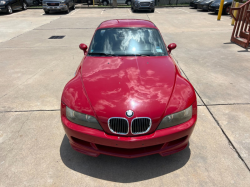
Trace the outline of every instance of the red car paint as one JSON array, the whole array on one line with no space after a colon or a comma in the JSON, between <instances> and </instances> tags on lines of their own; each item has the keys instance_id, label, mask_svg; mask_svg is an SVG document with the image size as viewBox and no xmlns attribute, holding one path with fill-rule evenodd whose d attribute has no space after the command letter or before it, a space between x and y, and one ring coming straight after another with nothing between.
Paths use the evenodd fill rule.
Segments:
<instances>
[{"instance_id":1,"label":"red car paint","mask_svg":"<svg viewBox=\"0 0 250 187\"><path fill-rule=\"evenodd\" d=\"M169 56L125 56L111 57L85 56L77 69L75 77L68 82L65 87L62 95L61 114L62 123L71 145L76 150L87 155L96 156L100 154L104 154L128 158L138 157L158 153L164 156L177 152L185 148L187 145L197 119L197 105L195 92L192 86L180 73L180 71L169 53ZM121 135L113 134L108 127L108 119L112 117L122 117L127 119L131 125L131 120L137 117L149 117L152 121L152 125L150 129L146 134L140 135L135 135L130 132L125 135ZM82 126L73 123L66 118L66 106L76 111L93 116L96 118L103 129L103 131ZM164 116L181 111L189 107L191 104L193 108L192 118L187 122L171 127L159 130L156 130ZM102 23L97 29L105 28L124 27L144 27L158 29L152 22L144 20L110 20ZM135 115L131 118L126 117L125 112L128 110L133 110ZM177 46L171 43L168 50L169 52ZM84 50L86 55L87 46L80 45L80 48Z\"/></svg>"}]
</instances>

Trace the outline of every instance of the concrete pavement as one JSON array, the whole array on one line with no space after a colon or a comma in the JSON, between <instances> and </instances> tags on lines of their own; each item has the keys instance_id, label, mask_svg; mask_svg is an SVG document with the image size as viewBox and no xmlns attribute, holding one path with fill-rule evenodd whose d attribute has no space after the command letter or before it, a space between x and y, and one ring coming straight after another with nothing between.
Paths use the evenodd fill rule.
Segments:
<instances>
[{"instance_id":1,"label":"concrete pavement","mask_svg":"<svg viewBox=\"0 0 250 187\"><path fill-rule=\"evenodd\" d=\"M162 8L153 13L133 13L128 9L77 9L68 15L60 14L44 15L42 10L30 10L17 12L12 15L0 15L0 113L0 186L167 186L249 186L250 182L250 139L249 135L250 115L250 80L249 76L250 68L249 60L250 56L249 52L238 46L230 43L230 36L232 31L231 20L229 16L223 16L220 22L216 21L216 15L187 8ZM83 56L82 51L77 47L81 43L89 44L95 29L103 20L125 18L147 19L153 21L160 30L166 43L177 42L177 48L172 52L186 78L190 80L197 92L198 102L198 121L188 147L179 153L165 157L155 155L133 159L123 159L102 155L97 158L88 157L71 149L60 122L60 97L64 86L72 77ZM65 39L57 40L48 40L51 35L64 35Z\"/></svg>"}]
</instances>

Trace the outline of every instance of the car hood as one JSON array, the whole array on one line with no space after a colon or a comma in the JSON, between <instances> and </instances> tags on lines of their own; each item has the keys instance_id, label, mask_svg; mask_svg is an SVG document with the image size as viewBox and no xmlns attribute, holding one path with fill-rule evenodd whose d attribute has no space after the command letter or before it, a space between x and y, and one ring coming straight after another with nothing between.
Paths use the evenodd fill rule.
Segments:
<instances>
[{"instance_id":1,"label":"car hood","mask_svg":"<svg viewBox=\"0 0 250 187\"><path fill-rule=\"evenodd\" d=\"M128 119L124 113L128 110L134 110L134 117L151 117L152 122L159 123L164 112L173 90L175 82L176 72L175 66L169 56L153 57L99 57L87 56L82 63L81 71L83 84L89 100L99 120L107 123L108 118L113 117L123 117Z\"/></svg>"}]
</instances>

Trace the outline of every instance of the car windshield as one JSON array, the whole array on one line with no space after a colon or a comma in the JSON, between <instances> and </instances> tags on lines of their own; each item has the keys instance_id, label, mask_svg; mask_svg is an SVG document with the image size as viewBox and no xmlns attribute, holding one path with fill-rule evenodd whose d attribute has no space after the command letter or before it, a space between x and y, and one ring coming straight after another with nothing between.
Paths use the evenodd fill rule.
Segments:
<instances>
[{"instance_id":1,"label":"car windshield","mask_svg":"<svg viewBox=\"0 0 250 187\"><path fill-rule=\"evenodd\" d=\"M133 55L140 56L166 56L167 54L166 47L157 29L147 28L108 28L106 29L101 29L97 30L94 36L89 49L88 54L90 56L135 56Z\"/></svg>"}]
</instances>

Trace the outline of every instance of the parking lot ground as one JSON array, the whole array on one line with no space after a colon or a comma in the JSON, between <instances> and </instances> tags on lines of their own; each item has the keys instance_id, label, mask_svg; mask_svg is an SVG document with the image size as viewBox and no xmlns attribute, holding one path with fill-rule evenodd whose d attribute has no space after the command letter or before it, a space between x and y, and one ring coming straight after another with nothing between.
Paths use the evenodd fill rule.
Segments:
<instances>
[{"instance_id":1,"label":"parking lot ground","mask_svg":"<svg viewBox=\"0 0 250 187\"><path fill-rule=\"evenodd\" d=\"M247 187L250 183L250 93L250 52L230 42L232 29L230 16L222 16L222 21L217 21L215 14L199 11L185 7L177 8L159 8L153 13L144 12L132 13L130 9L77 9L66 15L57 13L45 15L41 9L15 12L11 15L0 15L0 117L0 186L186 186L236 186ZM160 30L166 43L176 43L177 47L172 53L184 75L193 85L197 93L198 107L198 120L188 147L179 153L165 157L154 155L133 159L125 159L101 155L95 158L78 153L71 148L65 135L60 120L60 98L64 86L73 76L83 56L83 52L77 47L81 43L89 44L95 29L102 21L110 19L129 19L145 19L153 21ZM64 35L63 39L55 40L47 39L54 35Z\"/></svg>"}]
</instances>

